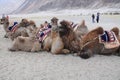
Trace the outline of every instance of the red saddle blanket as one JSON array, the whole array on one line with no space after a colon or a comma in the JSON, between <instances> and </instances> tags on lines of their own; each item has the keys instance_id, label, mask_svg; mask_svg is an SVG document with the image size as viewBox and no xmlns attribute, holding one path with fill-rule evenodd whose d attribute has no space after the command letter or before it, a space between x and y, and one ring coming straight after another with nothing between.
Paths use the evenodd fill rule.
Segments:
<instances>
[{"instance_id":1,"label":"red saddle blanket","mask_svg":"<svg viewBox=\"0 0 120 80\"><path fill-rule=\"evenodd\" d=\"M120 44L114 32L113 31L107 32L109 31L105 31L102 35L99 35L99 42L104 44L105 48L109 49L119 47L120 45Z\"/></svg>"}]
</instances>

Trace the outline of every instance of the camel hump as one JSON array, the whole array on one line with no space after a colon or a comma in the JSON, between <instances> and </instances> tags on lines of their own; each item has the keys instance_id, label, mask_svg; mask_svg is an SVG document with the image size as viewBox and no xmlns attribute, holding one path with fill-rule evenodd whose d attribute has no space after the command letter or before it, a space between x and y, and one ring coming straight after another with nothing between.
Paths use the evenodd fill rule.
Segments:
<instances>
[{"instance_id":1,"label":"camel hump","mask_svg":"<svg viewBox=\"0 0 120 80\"><path fill-rule=\"evenodd\" d=\"M25 41L25 39L20 36L21 37L18 37L19 42L24 43Z\"/></svg>"},{"instance_id":2,"label":"camel hump","mask_svg":"<svg viewBox=\"0 0 120 80\"><path fill-rule=\"evenodd\" d=\"M114 27L110 30L114 32L117 37L119 34L119 28L118 27Z\"/></svg>"}]
</instances>

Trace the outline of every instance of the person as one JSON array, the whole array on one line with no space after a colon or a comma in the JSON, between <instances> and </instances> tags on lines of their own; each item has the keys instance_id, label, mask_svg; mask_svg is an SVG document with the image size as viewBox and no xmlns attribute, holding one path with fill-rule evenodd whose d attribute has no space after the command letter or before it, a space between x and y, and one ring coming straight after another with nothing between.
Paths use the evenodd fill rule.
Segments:
<instances>
[{"instance_id":1,"label":"person","mask_svg":"<svg viewBox=\"0 0 120 80\"><path fill-rule=\"evenodd\" d=\"M92 16L92 22L95 23L94 18L95 20L95 15L93 13Z\"/></svg>"},{"instance_id":2,"label":"person","mask_svg":"<svg viewBox=\"0 0 120 80\"><path fill-rule=\"evenodd\" d=\"M96 18L97 23L99 23L99 19L100 13L98 11Z\"/></svg>"},{"instance_id":3,"label":"person","mask_svg":"<svg viewBox=\"0 0 120 80\"><path fill-rule=\"evenodd\" d=\"M5 18L5 14L2 14L2 18Z\"/></svg>"},{"instance_id":4,"label":"person","mask_svg":"<svg viewBox=\"0 0 120 80\"><path fill-rule=\"evenodd\" d=\"M9 16L7 14L6 18L9 20Z\"/></svg>"},{"instance_id":5,"label":"person","mask_svg":"<svg viewBox=\"0 0 120 80\"><path fill-rule=\"evenodd\" d=\"M44 23L44 28L47 28L48 26L48 22L46 20Z\"/></svg>"}]
</instances>

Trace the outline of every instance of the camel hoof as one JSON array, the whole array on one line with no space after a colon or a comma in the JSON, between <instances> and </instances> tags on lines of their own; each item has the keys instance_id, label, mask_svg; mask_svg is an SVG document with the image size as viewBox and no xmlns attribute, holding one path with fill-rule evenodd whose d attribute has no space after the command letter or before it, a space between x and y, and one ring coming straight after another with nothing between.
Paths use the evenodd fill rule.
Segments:
<instances>
[{"instance_id":1,"label":"camel hoof","mask_svg":"<svg viewBox=\"0 0 120 80\"><path fill-rule=\"evenodd\" d=\"M8 38L7 34L6 36L5 34L4 38Z\"/></svg>"},{"instance_id":2,"label":"camel hoof","mask_svg":"<svg viewBox=\"0 0 120 80\"><path fill-rule=\"evenodd\" d=\"M90 58L90 55L88 53L84 52L85 53L80 53L80 55L79 56L84 59L86 59Z\"/></svg>"},{"instance_id":3,"label":"camel hoof","mask_svg":"<svg viewBox=\"0 0 120 80\"><path fill-rule=\"evenodd\" d=\"M13 52L17 50L10 48L8 50Z\"/></svg>"},{"instance_id":4,"label":"camel hoof","mask_svg":"<svg viewBox=\"0 0 120 80\"><path fill-rule=\"evenodd\" d=\"M64 49L61 51L65 54L67 54L71 52L67 49Z\"/></svg>"}]
</instances>

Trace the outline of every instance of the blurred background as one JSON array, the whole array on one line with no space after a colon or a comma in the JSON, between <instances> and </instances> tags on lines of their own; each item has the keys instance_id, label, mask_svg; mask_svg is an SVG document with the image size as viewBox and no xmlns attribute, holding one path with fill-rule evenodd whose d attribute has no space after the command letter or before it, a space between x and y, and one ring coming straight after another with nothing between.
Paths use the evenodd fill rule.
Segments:
<instances>
[{"instance_id":1,"label":"blurred background","mask_svg":"<svg viewBox=\"0 0 120 80\"><path fill-rule=\"evenodd\" d=\"M44 11L51 11L56 12L54 11L69 10L80 10L78 11L87 10L100 10L98 11L108 12L112 11L113 12L120 13L120 0L0 0L0 14L19 14L32 13L36 13Z\"/></svg>"}]
</instances>

